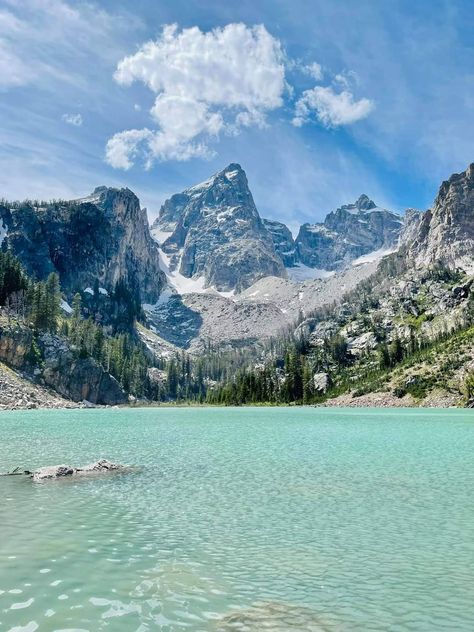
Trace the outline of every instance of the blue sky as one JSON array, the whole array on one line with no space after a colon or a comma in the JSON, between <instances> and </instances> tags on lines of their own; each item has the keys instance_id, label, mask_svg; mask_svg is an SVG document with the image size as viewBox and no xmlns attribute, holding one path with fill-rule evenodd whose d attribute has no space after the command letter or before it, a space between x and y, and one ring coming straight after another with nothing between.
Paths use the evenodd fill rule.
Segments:
<instances>
[{"instance_id":1,"label":"blue sky","mask_svg":"<svg viewBox=\"0 0 474 632\"><path fill-rule=\"evenodd\" d=\"M241 0L237 3L184 1L104 0L100 3L60 0L0 0L0 190L4 197L77 197L89 193L96 185L127 186L136 192L153 217L166 197L204 179L230 162L239 162L246 171L260 215L296 224L321 220L327 212L365 192L380 205L397 210L429 207L442 180L474 161L474 15L470 1L285 0Z\"/></svg>"}]
</instances>

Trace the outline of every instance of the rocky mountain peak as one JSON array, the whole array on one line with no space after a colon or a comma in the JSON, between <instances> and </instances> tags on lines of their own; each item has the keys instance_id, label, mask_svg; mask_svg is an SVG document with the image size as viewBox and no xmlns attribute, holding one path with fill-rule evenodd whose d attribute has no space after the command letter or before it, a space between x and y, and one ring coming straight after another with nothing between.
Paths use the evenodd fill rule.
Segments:
<instances>
[{"instance_id":1,"label":"rocky mountain peak","mask_svg":"<svg viewBox=\"0 0 474 632\"><path fill-rule=\"evenodd\" d=\"M187 188L181 193L173 196L163 204L158 217L152 227L152 233L161 244L165 256L169 257L170 271L176 270L186 278L203 278L205 287L213 287L220 291L242 290L264 276L285 276L282 260L277 256L271 236L260 218L247 182L245 171L237 163L232 163L224 169L200 184Z\"/></svg>"},{"instance_id":2,"label":"rocky mountain peak","mask_svg":"<svg viewBox=\"0 0 474 632\"><path fill-rule=\"evenodd\" d=\"M402 219L396 214L377 206L367 195L362 194L355 203L343 205L327 215L323 223L307 224L302 226L296 240L297 260L310 267L328 270L334 270L345 267L352 261L373 252L391 248L397 243L403 223Z\"/></svg>"},{"instance_id":3,"label":"rocky mountain peak","mask_svg":"<svg viewBox=\"0 0 474 632\"><path fill-rule=\"evenodd\" d=\"M326 224L331 222L331 218L335 216L356 215L371 212L369 211L377 210L378 208L374 201L369 198L366 194L363 194L353 203L343 205L327 215L325 222ZM383 208L378 210L384 210Z\"/></svg>"},{"instance_id":4,"label":"rocky mountain peak","mask_svg":"<svg viewBox=\"0 0 474 632\"><path fill-rule=\"evenodd\" d=\"M355 203L355 205L359 210L364 211L365 211L376 208L376 204L365 194L362 194Z\"/></svg>"}]
</instances>

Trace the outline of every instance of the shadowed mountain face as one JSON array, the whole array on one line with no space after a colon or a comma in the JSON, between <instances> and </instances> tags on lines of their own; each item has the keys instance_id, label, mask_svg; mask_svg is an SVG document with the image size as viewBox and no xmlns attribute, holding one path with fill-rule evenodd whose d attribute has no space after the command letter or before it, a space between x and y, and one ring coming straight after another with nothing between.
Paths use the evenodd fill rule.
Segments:
<instances>
[{"instance_id":1,"label":"shadowed mountain face","mask_svg":"<svg viewBox=\"0 0 474 632\"><path fill-rule=\"evenodd\" d=\"M361 195L354 204L345 205L328 214L323 223L302 225L296 240L296 260L310 267L328 270L333 270L343 267L359 257L381 249L389 249L397 243L403 223L402 219L396 214L376 206L374 202L365 195Z\"/></svg>"},{"instance_id":2,"label":"shadowed mountain face","mask_svg":"<svg viewBox=\"0 0 474 632\"><path fill-rule=\"evenodd\" d=\"M8 248L19 258L27 271L36 278L43 278L52 271L58 272L63 290L69 293L99 284L106 290L111 290L120 278L139 290L140 299L150 302L157 301L166 279L160 269L158 248L150 235L145 210L140 208L139 200L130 189L118 189L99 187L89 197L73 201L52 203L38 208L28 203L12 208L0 205L0 224L3 228L2 248Z\"/></svg>"},{"instance_id":3,"label":"shadowed mountain face","mask_svg":"<svg viewBox=\"0 0 474 632\"><path fill-rule=\"evenodd\" d=\"M295 265L296 261L296 252L295 243L291 232L286 225L278 221L265 219L263 221L264 225L271 235L274 245L276 253L280 256L285 267L291 267Z\"/></svg>"},{"instance_id":4,"label":"shadowed mountain face","mask_svg":"<svg viewBox=\"0 0 474 632\"><path fill-rule=\"evenodd\" d=\"M204 277L205 285L221 291L240 291L264 276L285 276L284 264L276 252L272 238L259 215L249 189L245 173L238 164L232 164L205 182L190 188L166 201L151 229L159 241L164 232L166 237L161 239L163 251L171 258L170 270L176 269L184 276L190 278Z\"/></svg>"},{"instance_id":5,"label":"shadowed mountain face","mask_svg":"<svg viewBox=\"0 0 474 632\"><path fill-rule=\"evenodd\" d=\"M410 257L416 265L428 265L437 262L443 263L451 267L459 267L470 273L474 273L474 162L465 171L458 174L454 174L446 181L442 183L432 209L423 214L419 219L416 228L404 240Z\"/></svg>"}]
</instances>

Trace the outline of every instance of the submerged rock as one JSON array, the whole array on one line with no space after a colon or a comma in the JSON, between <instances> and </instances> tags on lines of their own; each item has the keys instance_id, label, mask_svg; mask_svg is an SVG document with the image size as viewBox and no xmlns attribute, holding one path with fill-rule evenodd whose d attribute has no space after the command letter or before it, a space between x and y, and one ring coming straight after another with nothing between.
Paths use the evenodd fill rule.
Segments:
<instances>
[{"instance_id":1,"label":"submerged rock","mask_svg":"<svg viewBox=\"0 0 474 632\"><path fill-rule=\"evenodd\" d=\"M124 465L114 463L104 459L103 459L78 468L65 465L58 465L48 466L35 470L32 475L33 480L36 481L48 479L53 479L66 476L85 475L93 473L102 473L110 471L123 471L127 469Z\"/></svg>"},{"instance_id":2,"label":"submerged rock","mask_svg":"<svg viewBox=\"0 0 474 632\"><path fill-rule=\"evenodd\" d=\"M290 630L313 632L328 632L336 628L331 621L323 621L319 614L307 607L296 604L275 602L257 602L245 609L232 611L217 622L216 628L217 632L231 632L232 630L242 632L259 632L266 629L278 632L286 632Z\"/></svg>"},{"instance_id":3,"label":"submerged rock","mask_svg":"<svg viewBox=\"0 0 474 632\"><path fill-rule=\"evenodd\" d=\"M113 470L122 470L126 469L126 466L108 461L107 459L103 459L89 464L79 468L75 472L80 473L101 472Z\"/></svg>"}]
</instances>

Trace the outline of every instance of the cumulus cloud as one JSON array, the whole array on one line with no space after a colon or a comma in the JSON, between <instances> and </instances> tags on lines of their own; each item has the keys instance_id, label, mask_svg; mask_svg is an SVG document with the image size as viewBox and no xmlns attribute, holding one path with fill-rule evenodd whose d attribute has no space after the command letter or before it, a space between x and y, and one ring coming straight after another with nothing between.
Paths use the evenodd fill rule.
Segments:
<instances>
[{"instance_id":1,"label":"cumulus cloud","mask_svg":"<svg viewBox=\"0 0 474 632\"><path fill-rule=\"evenodd\" d=\"M71 114L66 113L62 115L62 120L66 123L75 126L81 126L83 123L83 119L81 113Z\"/></svg>"},{"instance_id":2,"label":"cumulus cloud","mask_svg":"<svg viewBox=\"0 0 474 632\"><path fill-rule=\"evenodd\" d=\"M297 101L295 109L295 116L292 121L294 125L298 127L309 121L312 114L327 128L333 128L354 123L367 117L374 108L374 104L372 100L365 98L359 100L355 100L353 95L349 90L344 90L337 94L332 87L324 87L318 86L312 89L304 91L302 95Z\"/></svg>"},{"instance_id":3,"label":"cumulus cloud","mask_svg":"<svg viewBox=\"0 0 474 632\"><path fill-rule=\"evenodd\" d=\"M120 132L108 140L105 159L113 166L129 169L139 154L144 156L146 165L150 166L154 160L186 160L192 157L213 155L208 143L222 133L235 134L244 126L264 126L266 114L282 105L284 92L286 88L284 56L279 40L270 35L263 25L251 27L241 24L230 24L204 33L197 27L180 30L176 25L166 26L157 40L144 44L135 54L121 60L113 77L120 85L129 86L135 81L143 82L157 97L149 113L158 126L153 130L131 130Z\"/></svg>"},{"instance_id":4,"label":"cumulus cloud","mask_svg":"<svg viewBox=\"0 0 474 632\"><path fill-rule=\"evenodd\" d=\"M133 161L143 144L147 153L146 147L147 143L152 139L154 133L150 130L146 128L140 130L134 129L124 131L113 136L107 143L107 159L110 165L116 168L127 170L133 165ZM150 160L147 157L147 162Z\"/></svg>"}]
</instances>

